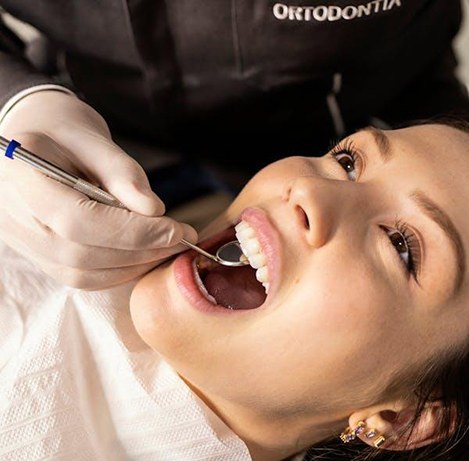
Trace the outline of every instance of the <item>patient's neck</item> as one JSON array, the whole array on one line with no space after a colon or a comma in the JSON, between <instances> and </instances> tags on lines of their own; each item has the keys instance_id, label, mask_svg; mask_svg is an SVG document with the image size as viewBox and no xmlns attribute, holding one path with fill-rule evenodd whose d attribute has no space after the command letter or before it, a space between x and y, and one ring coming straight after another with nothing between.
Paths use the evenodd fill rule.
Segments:
<instances>
[{"instance_id":1,"label":"patient's neck","mask_svg":"<svg viewBox=\"0 0 469 461\"><path fill-rule=\"evenodd\" d=\"M336 434L347 424L347 419L343 417L335 417L330 413L322 412L316 415L295 414L289 417L274 415L259 415L253 408L234 404L215 396L208 396L197 389L189 383L187 383L191 388L205 403L246 445L253 461L280 461L295 454L299 453L311 446Z\"/></svg>"},{"instance_id":2,"label":"patient's neck","mask_svg":"<svg viewBox=\"0 0 469 461\"><path fill-rule=\"evenodd\" d=\"M326 439L339 432L347 424L345 419L332 420L328 417L299 416L290 418L260 417L249 411L241 410L225 405L217 405L214 410L224 421L244 442L248 448L253 461L280 461L305 450L309 447Z\"/></svg>"}]
</instances>

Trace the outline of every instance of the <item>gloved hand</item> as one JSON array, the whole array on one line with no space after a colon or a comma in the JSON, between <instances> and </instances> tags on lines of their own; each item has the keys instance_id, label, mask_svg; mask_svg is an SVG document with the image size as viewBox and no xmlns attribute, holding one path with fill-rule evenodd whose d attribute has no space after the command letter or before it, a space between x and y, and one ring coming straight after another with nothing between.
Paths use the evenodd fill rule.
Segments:
<instances>
[{"instance_id":1,"label":"gloved hand","mask_svg":"<svg viewBox=\"0 0 469 461\"><path fill-rule=\"evenodd\" d=\"M77 97L59 91L45 90L25 96L8 113L0 126L0 134L6 138L18 140L23 147L102 188L118 198L130 211L101 204L18 161L1 156L0 163L0 238L7 244L34 262L49 275L67 285L91 290L105 288L133 279L145 273L169 256L186 249L180 242L181 237L195 243L198 233L191 227L164 216L165 206L151 190L143 168L115 144L105 121L96 111Z\"/></svg>"}]
</instances>

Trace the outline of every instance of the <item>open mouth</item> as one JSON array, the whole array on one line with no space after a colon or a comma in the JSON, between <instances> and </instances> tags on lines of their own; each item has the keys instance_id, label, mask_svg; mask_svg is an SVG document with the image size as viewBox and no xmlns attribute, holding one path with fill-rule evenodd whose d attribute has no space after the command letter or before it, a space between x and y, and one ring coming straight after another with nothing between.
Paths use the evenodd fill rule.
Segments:
<instances>
[{"instance_id":1,"label":"open mouth","mask_svg":"<svg viewBox=\"0 0 469 461\"><path fill-rule=\"evenodd\" d=\"M255 309L265 302L269 286L268 271L264 254L253 229L246 223L242 221L233 229L223 234L223 241L218 240L210 247L204 249L208 251L214 251L222 244L232 240L236 236L250 264L240 267L227 267L216 263L200 255L195 258L194 265L196 280L202 294L212 303L228 309L237 310Z\"/></svg>"}]
</instances>

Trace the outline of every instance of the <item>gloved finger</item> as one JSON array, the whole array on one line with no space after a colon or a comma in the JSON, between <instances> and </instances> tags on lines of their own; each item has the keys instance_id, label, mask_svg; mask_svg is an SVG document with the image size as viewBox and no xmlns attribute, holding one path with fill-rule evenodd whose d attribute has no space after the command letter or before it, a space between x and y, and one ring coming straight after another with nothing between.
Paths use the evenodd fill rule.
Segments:
<instances>
[{"instance_id":1,"label":"gloved finger","mask_svg":"<svg viewBox=\"0 0 469 461\"><path fill-rule=\"evenodd\" d=\"M197 233L189 224L180 223L168 217L148 217L122 209L101 204L66 186L36 171L32 171L18 180L21 196L37 220L63 238L80 244L117 249L138 250L167 248L177 246L176 251L184 249L179 242L183 238L193 242L197 241Z\"/></svg>"},{"instance_id":2,"label":"gloved finger","mask_svg":"<svg viewBox=\"0 0 469 461\"><path fill-rule=\"evenodd\" d=\"M53 279L67 286L88 290L97 290L109 288L113 286L133 280L145 274L158 265L158 263L149 263L125 267L105 269L87 270L83 270L54 263L30 251L28 247L20 243L20 244L14 247L16 251L37 266L45 273Z\"/></svg>"},{"instance_id":3,"label":"gloved finger","mask_svg":"<svg viewBox=\"0 0 469 461\"><path fill-rule=\"evenodd\" d=\"M165 212L165 207L163 202L152 190L144 170L139 163L111 141L103 137L91 133L86 136L82 134L79 140L73 140L73 144L67 146L69 150L73 150L79 160L81 169L86 172L87 176L96 180L102 188L116 197L129 209L138 213L149 216L162 216Z\"/></svg>"},{"instance_id":4,"label":"gloved finger","mask_svg":"<svg viewBox=\"0 0 469 461\"><path fill-rule=\"evenodd\" d=\"M82 270L111 269L109 268L127 267L144 264L156 264L177 253L174 247L160 250L142 250L136 251L120 250L82 245L66 240L54 233L49 228L37 226L33 233L29 227L24 226L9 215L0 213L0 238L11 247L15 248L21 245L28 248L28 254L35 254L37 260L39 257L46 258L52 263Z\"/></svg>"},{"instance_id":5,"label":"gloved finger","mask_svg":"<svg viewBox=\"0 0 469 461\"><path fill-rule=\"evenodd\" d=\"M6 232L15 232L13 222L21 223L21 225L27 229L30 237L42 231L42 224L32 215L29 207L26 202L22 199L21 192L21 183L0 178L0 194L1 198L0 203L0 228Z\"/></svg>"},{"instance_id":6,"label":"gloved finger","mask_svg":"<svg viewBox=\"0 0 469 461\"><path fill-rule=\"evenodd\" d=\"M78 269L61 266L48 262L44 262L42 266L42 270L51 277L67 286L87 290L100 290L105 289L134 280L152 270L157 264L153 263L143 264L135 266L106 269L102 270L82 271Z\"/></svg>"}]
</instances>

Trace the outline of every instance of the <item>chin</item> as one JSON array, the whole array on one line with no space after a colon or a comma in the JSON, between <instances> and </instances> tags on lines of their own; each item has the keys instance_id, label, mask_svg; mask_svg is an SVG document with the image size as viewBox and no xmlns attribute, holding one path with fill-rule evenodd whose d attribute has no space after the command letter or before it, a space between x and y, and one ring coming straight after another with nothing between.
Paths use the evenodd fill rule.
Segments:
<instances>
[{"instance_id":1,"label":"chin","mask_svg":"<svg viewBox=\"0 0 469 461\"><path fill-rule=\"evenodd\" d=\"M130 299L130 312L132 321L137 332L142 339L153 349L158 349L157 345L158 331L162 329L161 326L169 320L164 318L170 316L165 312L173 303L170 294L168 283L171 272L171 261L166 261L164 264L157 267L140 279L133 289Z\"/></svg>"}]
</instances>

